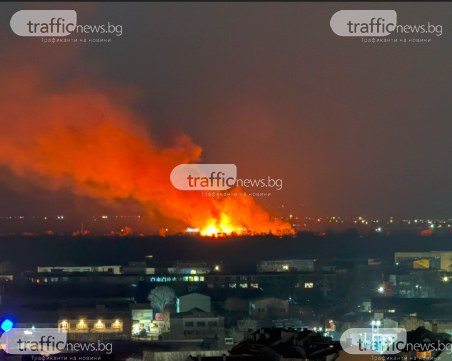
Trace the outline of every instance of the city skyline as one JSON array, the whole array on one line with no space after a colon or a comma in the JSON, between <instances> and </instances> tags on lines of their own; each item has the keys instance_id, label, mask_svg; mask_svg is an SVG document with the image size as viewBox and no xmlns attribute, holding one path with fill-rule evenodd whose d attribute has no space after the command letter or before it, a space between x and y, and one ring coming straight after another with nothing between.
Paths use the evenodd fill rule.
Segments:
<instances>
[{"instance_id":1,"label":"city skyline","mask_svg":"<svg viewBox=\"0 0 452 361\"><path fill-rule=\"evenodd\" d=\"M119 2L39 3L12 2L0 4L0 137L0 360L209 361L449 361L452 353L452 185L451 153L452 36L450 30L452 3L212 2Z\"/></svg>"}]
</instances>

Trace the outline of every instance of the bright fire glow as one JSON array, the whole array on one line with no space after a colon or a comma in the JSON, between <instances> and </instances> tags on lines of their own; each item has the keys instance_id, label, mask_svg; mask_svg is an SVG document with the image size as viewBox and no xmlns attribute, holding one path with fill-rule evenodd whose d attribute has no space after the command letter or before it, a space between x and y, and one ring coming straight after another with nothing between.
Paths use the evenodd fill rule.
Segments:
<instances>
[{"instance_id":1,"label":"bright fire glow","mask_svg":"<svg viewBox=\"0 0 452 361\"><path fill-rule=\"evenodd\" d=\"M206 237L220 237L234 235L242 236L240 235L267 234L275 234L280 235L289 234L293 234L294 230L286 223L279 220L272 222L266 219L266 222L260 223L257 219L250 230L240 222L232 220L229 216L223 213L217 218L212 217L208 220L203 227L200 227L199 234ZM269 229L265 227L270 227Z\"/></svg>"},{"instance_id":2,"label":"bright fire glow","mask_svg":"<svg viewBox=\"0 0 452 361\"><path fill-rule=\"evenodd\" d=\"M179 164L197 163L201 160L202 148L185 135L179 135L170 142L161 143L150 131L147 122L141 121L143 116L134 112L130 104L135 102L135 92L131 89L105 84L95 88L91 79L69 79L62 83L60 79L66 79L67 61L50 66L48 50L40 55L49 67L30 67L26 54L19 49L19 53L8 52L9 61L0 70L1 85L0 90L0 126L3 132L0 144L0 166L7 168L12 174L10 182L15 188L15 178L21 178L52 191L69 189L76 195L98 200L103 204L112 204L124 201L139 205L148 216L154 225L163 227L160 234L165 235L178 232L188 225L192 234L198 232L202 236L269 234L279 235L293 233L290 223L274 218L251 197L246 196L228 197L203 197L197 192L180 191L172 186L169 176L173 168ZM130 234L131 230L124 226L122 234Z\"/></svg>"},{"instance_id":3,"label":"bright fire glow","mask_svg":"<svg viewBox=\"0 0 452 361\"><path fill-rule=\"evenodd\" d=\"M235 234L239 235L242 234L242 228L236 227L231 223L230 217L224 214L221 214L220 219L215 219L213 218L208 221L205 227L200 230L200 236L213 236L228 235Z\"/></svg>"}]
</instances>

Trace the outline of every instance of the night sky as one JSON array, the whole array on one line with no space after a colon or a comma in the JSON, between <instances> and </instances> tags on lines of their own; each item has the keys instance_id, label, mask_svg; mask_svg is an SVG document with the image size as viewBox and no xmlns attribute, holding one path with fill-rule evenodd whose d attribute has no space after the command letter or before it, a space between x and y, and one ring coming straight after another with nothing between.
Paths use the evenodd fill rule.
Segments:
<instances>
[{"instance_id":1,"label":"night sky","mask_svg":"<svg viewBox=\"0 0 452 361\"><path fill-rule=\"evenodd\" d=\"M257 201L275 214L324 215L350 215L426 217L452 217L452 140L452 52L450 31L452 3L352 3L203 3L199 4L159 3L52 4L2 3L0 7L1 68L8 50L19 47L29 51L27 59L38 71L56 64L62 75L55 82L55 87L82 74L94 84L107 82L132 89L137 95L129 106L141 115L152 136L164 145L178 134L186 134L203 149L202 163L235 163L241 178L270 176L283 179L283 189ZM16 10L33 8L52 9L77 9L79 23L93 24L107 22L123 25L123 35L108 44L91 44L58 46L41 44L39 39L23 39L12 33L8 22ZM359 38L340 38L330 30L330 18L339 9L396 9L399 23L431 23L443 25L443 35L425 44L363 44ZM12 174L7 165L2 165L0 176L0 214L91 213L111 207L63 189L52 190ZM3 119L0 126L7 127L9 123Z\"/></svg>"}]
</instances>

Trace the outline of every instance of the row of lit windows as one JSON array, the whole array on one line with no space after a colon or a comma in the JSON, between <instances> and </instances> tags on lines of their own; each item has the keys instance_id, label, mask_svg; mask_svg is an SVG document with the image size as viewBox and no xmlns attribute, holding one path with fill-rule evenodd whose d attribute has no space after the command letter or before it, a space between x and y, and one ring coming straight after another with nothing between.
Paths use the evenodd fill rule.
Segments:
<instances>
[{"instance_id":1,"label":"row of lit windows","mask_svg":"<svg viewBox=\"0 0 452 361\"><path fill-rule=\"evenodd\" d=\"M115 320L114 322L110 322L106 323L101 320L94 321L88 322L82 319L78 321L79 322L74 321L75 325L75 329L80 330L97 329L95 330L113 329L118 330L122 329L122 322L119 320ZM68 330L72 329L71 327L71 323L65 320L64 320L59 323L59 328L63 330Z\"/></svg>"},{"instance_id":2,"label":"row of lit windows","mask_svg":"<svg viewBox=\"0 0 452 361\"><path fill-rule=\"evenodd\" d=\"M238 283L240 284L234 283L230 283L226 286L228 286L228 288L242 288L246 289L247 288L251 288L255 289L259 288L259 284L257 283ZM215 287L226 288L224 284L217 285L215 284L208 284L207 287L211 289L214 289Z\"/></svg>"},{"instance_id":3,"label":"row of lit windows","mask_svg":"<svg viewBox=\"0 0 452 361\"><path fill-rule=\"evenodd\" d=\"M168 276L156 277L152 277L150 278L150 282L164 283L169 282L176 282L180 281L187 282L204 282L205 280L205 276L194 275L190 275L190 276L177 277L173 276L173 277Z\"/></svg>"},{"instance_id":4,"label":"row of lit windows","mask_svg":"<svg viewBox=\"0 0 452 361\"><path fill-rule=\"evenodd\" d=\"M191 275L190 276L176 277L165 277L167 276L159 277L151 277L149 280L154 283L179 282L181 281L186 282L202 282L206 281L205 276ZM246 282L231 282L227 284L229 288L259 288L259 284L255 282L250 283ZM60 279L57 277L52 277L49 279L46 277L41 279L37 278L31 278L31 281L35 283L44 283L53 282L64 281L68 281L68 277L64 277ZM304 282L304 288L314 288L314 283L312 282ZM208 288L213 288L216 286L213 284L208 284ZM246 277L240 277L241 280L246 280ZM225 288L224 284L220 284L220 287ZM295 287L297 288L301 286L298 284Z\"/></svg>"},{"instance_id":5,"label":"row of lit windows","mask_svg":"<svg viewBox=\"0 0 452 361\"><path fill-rule=\"evenodd\" d=\"M36 283L54 283L62 281L68 281L68 277L62 277L61 279L58 277L45 277L43 278L31 278L31 282Z\"/></svg>"},{"instance_id":6,"label":"row of lit windows","mask_svg":"<svg viewBox=\"0 0 452 361\"><path fill-rule=\"evenodd\" d=\"M182 282L180 281L189 282L202 282L206 281L206 278L204 275L187 275L183 276L153 276L149 278L149 281L153 283ZM216 277L209 277L207 280L212 281L216 283L232 283L233 281L240 282L246 281L247 282L253 281L257 278L253 276L230 276L220 277L214 276ZM30 277L31 282L36 283L49 283L65 281L69 281L69 277L65 276L61 277Z\"/></svg>"},{"instance_id":7,"label":"row of lit windows","mask_svg":"<svg viewBox=\"0 0 452 361\"><path fill-rule=\"evenodd\" d=\"M240 284L234 283L229 283L229 288L249 288L259 288L259 287L258 283L250 283L248 286L248 283L238 283Z\"/></svg>"}]
</instances>

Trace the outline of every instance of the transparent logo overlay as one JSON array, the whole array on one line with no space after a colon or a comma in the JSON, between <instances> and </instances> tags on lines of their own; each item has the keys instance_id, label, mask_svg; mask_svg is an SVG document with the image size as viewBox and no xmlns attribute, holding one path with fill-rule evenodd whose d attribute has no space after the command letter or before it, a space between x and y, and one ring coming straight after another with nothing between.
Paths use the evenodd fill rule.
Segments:
<instances>
[{"instance_id":1,"label":"transparent logo overlay","mask_svg":"<svg viewBox=\"0 0 452 361\"><path fill-rule=\"evenodd\" d=\"M13 15L10 21L11 28L16 35L23 36L66 36L70 34L75 30L77 23L77 14L75 10L20 10Z\"/></svg>"},{"instance_id":2,"label":"transparent logo overlay","mask_svg":"<svg viewBox=\"0 0 452 361\"><path fill-rule=\"evenodd\" d=\"M280 178L274 178L270 176L262 178L249 178L243 179L237 177L237 168L235 164L180 164L173 169L170 175L170 179L173 186L180 190L191 191L195 190L210 191L225 191L234 187L249 188L271 188L280 191L283 186L283 180Z\"/></svg>"},{"instance_id":3,"label":"transparent logo overlay","mask_svg":"<svg viewBox=\"0 0 452 361\"><path fill-rule=\"evenodd\" d=\"M391 34L408 35L429 35L442 36L443 32L443 26L439 24L433 24L429 22L418 24L399 24L396 10L340 10L333 14L330 21L330 26L332 30L336 35L344 37L384 37Z\"/></svg>"},{"instance_id":4,"label":"transparent logo overlay","mask_svg":"<svg viewBox=\"0 0 452 361\"><path fill-rule=\"evenodd\" d=\"M67 333L59 330L56 328L34 328L30 329L24 328L14 328L4 333L0 336L0 344L5 351L10 354L55 354L66 350L67 337Z\"/></svg>"},{"instance_id":5,"label":"transparent logo overlay","mask_svg":"<svg viewBox=\"0 0 452 361\"><path fill-rule=\"evenodd\" d=\"M407 344L407 331L403 328L399 328L369 327L367 328L351 328L345 331L341 336L340 343L344 351L350 354L397 354L406 348Z\"/></svg>"},{"instance_id":6,"label":"transparent logo overlay","mask_svg":"<svg viewBox=\"0 0 452 361\"><path fill-rule=\"evenodd\" d=\"M334 33L340 36L387 36L394 30L397 23L397 13L393 10L340 10L333 15L330 21L330 26Z\"/></svg>"},{"instance_id":7,"label":"transparent logo overlay","mask_svg":"<svg viewBox=\"0 0 452 361\"><path fill-rule=\"evenodd\" d=\"M64 37L73 34L111 34L122 37L123 31L122 25L116 25L109 22L104 24L77 24L77 14L75 10L20 10L13 14L10 21L10 26L12 30L16 35L24 37Z\"/></svg>"},{"instance_id":8,"label":"transparent logo overlay","mask_svg":"<svg viewBox=\"0 0 452 361\"><path fill-rule=\"evenodd\" d=\"M227 190L234 186L237 179L237 168L235 164L180 164L173 169L170 175L170 179L174 187L180 190Z\"/></svg>"},{"instance_id":9,"label":"transparent logo overlay","mask_svg":"<svg viewBox=\"0 0 452 361\"><path fill-rule=\"evenodd\" d=\"M88 352L94 352L104 354L112 354L113 350L113 343L105 342L99 339L97 342L67 342L67 331L56 328L32 328L14 328L2 334L0 338L0 348L9 354L24 355L54 355L54 354L70 352L70 353L77 352L83 353Z\"/></svg>"}]
</instances>

